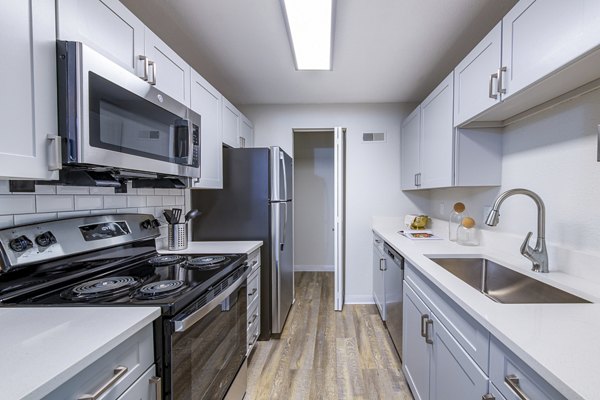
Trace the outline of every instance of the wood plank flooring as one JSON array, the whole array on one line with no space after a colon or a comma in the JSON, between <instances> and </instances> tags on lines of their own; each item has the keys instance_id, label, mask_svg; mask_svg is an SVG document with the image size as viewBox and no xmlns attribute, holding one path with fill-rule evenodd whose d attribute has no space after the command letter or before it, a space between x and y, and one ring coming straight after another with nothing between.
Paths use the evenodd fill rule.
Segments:
<instances>
[{"instance_id":1,"label":"wood plank flooring","mask_svg":"<svg viewBox=\"0 0 600 400\"><path fill-rule=\"evenodd\" d=\"M249 362L247 400L280 399L285 400L340 399L392 399L413 400L405 380L398 356L374 305L346 305L341 313L333 311L333 273L321 272L300 272L295 274L296 284L296 301L292 308L280 339L258 342Z\"/></svg>"}]
</instances>

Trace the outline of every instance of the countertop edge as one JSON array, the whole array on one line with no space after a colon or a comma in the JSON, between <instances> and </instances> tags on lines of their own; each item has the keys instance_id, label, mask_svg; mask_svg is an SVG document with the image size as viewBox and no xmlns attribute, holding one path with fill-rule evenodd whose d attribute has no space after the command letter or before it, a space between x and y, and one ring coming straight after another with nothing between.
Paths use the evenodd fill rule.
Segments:
<instances>
[{"instance_id":1,"label":"countertop edge","mask_svg":"<svg viewBox=\"0 0 600 400\"><path fill-rule=\"evenodd\" d=\"M205 254L222 252L222 249L228 247L226 253L244 253L249 254L263 246L263 241L203 241L195 242L193 241L188 243L188 247L186 249L182 250L173 251L166 248L158 248L157 251L161 254Z\"/></svg>"}]
</instances>

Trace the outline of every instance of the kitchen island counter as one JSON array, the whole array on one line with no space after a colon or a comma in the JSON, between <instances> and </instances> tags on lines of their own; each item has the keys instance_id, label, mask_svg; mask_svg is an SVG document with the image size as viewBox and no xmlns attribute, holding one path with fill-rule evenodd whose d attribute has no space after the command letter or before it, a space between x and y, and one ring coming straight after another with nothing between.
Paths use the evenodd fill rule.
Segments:
<instances>
[{"instance_id":1,"label":"kitchen island counter","mask_svg":"<svg viewBox=\"0 0 600 400\"><path fill-rule=\"evenodd\" d=\"M411 240L398 233L401 228L400 224L374 220L373 231L402 255L406 260L507 347L568 399L598 399L597 375L600 370L600 348L597 337L600 327L599 285L558 271L543 274L531 272L531 263L524 258L492 245L482 246L462 246L447 240ZM593 302L592 304L502 304L494 302L431 260L428 256L443 257L457 257L462 255L481 256L503 264L523 274L570 292ZM443 231L437 233L434 228L434 233L443 235Z\"/></svg>"},{"instance_id":2,"label":"kitchen island counter","mask_svg":"<svg viewBox=\"0 0 600 400\"><path fill-rule=\"evenodd\" d=\"M0 309L0 340L2 347L0 362L0 397L7 399L38 399L45 396L100 358L109 351L139 331L160 316L160 308L152 307L8 307Z\"/></svg>"}]
</instances>

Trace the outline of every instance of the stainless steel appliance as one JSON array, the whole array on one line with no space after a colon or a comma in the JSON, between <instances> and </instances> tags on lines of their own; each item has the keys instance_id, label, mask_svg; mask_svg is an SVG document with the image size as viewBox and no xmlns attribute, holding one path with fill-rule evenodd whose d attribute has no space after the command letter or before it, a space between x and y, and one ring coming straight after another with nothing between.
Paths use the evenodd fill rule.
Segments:
<instances>
[{"instance_id":1,"label":"stainless steel appliance","mask_svg":"<svg viewBox=\"0 0 600 400\"><path fill-rule=\"evenodd\" d=\"M384 242L384 250L387 268L384 280L385 290L385 306L387 318L386 323L387 328L400 358L402 358L402 342L403 310L403 288L404 266L404 258L388 244Z\"/></svg>"},{"instance_id":2,"label":"stainless steel appliance","mask_svg":"<svg viewBox=\"0 0 600 400\"><path fill-rule=\"evenodd\" d=\"M63 140L62 166L73 166L99 170L116 170L125 176L137 176L150 177L154 174L169 176L200 177L200 115L155 88L152 81L148 80L148 64L143 64L146 80L141 79L83 44L77 42L57 41L57 64L59 108L59 133Z\"/></svg>"},{"instance_id":3,"label":"stainless steel appliance","mask_svg":"<svg viewBox=\"0 0 600 400\"><path fill-rule=\"evenodd\" d=\"M202 217L194 220L192 224L192 240L262 240L265 251L261 252L261 325L260 340L268 340L272 334L277 335L282 332L285 321L294 299L293 238L293 225L292 158L278 147L269 148L224 148L223 153L223 174L224 186L223 190L194 190L191 194L192 207L203 212Z\"/></svg>"},{"instance_id":4,"label":"stainless steel appliance","mask_svg":"<svg viewBox=\"0 0 600 400\"><path fill-rule=\"evenodd\" d=\"M0 230L1 271L0 276L0 305L21 306L157 306L161 308L161 317L154 322L155 358L157 373L162 380L162 399L187 399L191 398L218 399L229 398L239 400L243 398L246 386L247 302L246 297L246 279L249 272L245 254L231 254L202 256L158 255L154 246L154 239L158 234L157 223L151 215L125 214L70 219Z\"/></svg>"}]
</instances>

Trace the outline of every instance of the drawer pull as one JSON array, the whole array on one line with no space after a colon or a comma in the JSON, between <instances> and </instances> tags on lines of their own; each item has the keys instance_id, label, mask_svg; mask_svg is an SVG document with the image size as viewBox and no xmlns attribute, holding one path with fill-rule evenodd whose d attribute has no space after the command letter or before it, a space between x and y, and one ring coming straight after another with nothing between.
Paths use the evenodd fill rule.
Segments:
<instances>
[{"instance_id":1,"label":"drawer pull","mask_svg":"<svg viewBox=\"0 0 600 400\"><path fill-rule=\"evenodd\" d=\"M153 376L153 377L149 379L150 383L150 384L154 384L156 392L156 400L162 400L162 379L159 377Z\"/></svg>"},{"instance_id":2,"label":"drawer pull","mask_svg":"<svg viewBox=\"0 0 600 400\"><path fill-rule=\"evenodd\" d=\"M257 290L257 288L253 288L252 292L248 294L248 296L252 296L256 294Z\"/></svg>"},{"instance_id":3,"label":"drawer pull","mask_svg":"<svg viewBox=\"0 0 600 400\"><path fill-rule=\"evenodd\" d=\"M254 346L255 342L256 343L258 336L259 335L255 334L252 337L252 341L249 346L250 347Z\"/></svg>"},{"instance_id":4,"label":"drawer pull","mask_svg":"<svg viewBox=\"0 0 600 400\"><path fill-rule=\"evenodd\" d=\"M114 375L103 385L93 394L85 394L77 399L79 400L95 400L99 398L107 391L117 383L127 372L128 368L124 366L118 366L113 370Z\"/></svg>"},{"instance_id":5,"label":"drawer pull","mask_svg":"<svg viewBox=\"0 0 600 400\"><path fill-rule=\"evenodd\" d=\"M428 314L423 314L421 317L421 335L422 337L426 337L427 334L426 329L426 321L427 321L429 317Z\"/></svg>"},{"instance_id":6,"label":"drawer pull","mask_svg":"<svg viewBox=\"0 0 600 400\"><path fill-rule=\"evenodd\" d=\"M529 398L523 391L520 386L520 382L518 377L516 375L512 374L511 375L507 375L505 378L505 382L516 395L522 400L529 400Z\"/></svg>"},{"instance_id":7,"label":"drawer pull","mask_svg":"<svg viewBox=\"0 0 600 400\"><path fill-rule=\"evenodd\" d=\"M258 316L258 314L254 314L252 319L248 322L248 326L252 325L251 324L255 322Z\"/></svg>"},{"instance_id":8,"label":"drawer pull","mask_svg":"<svg viewBox=\"0 0 600 400\"><path fill-rule=\"evenodd\" d=\"M482 396L482 400L496 400L496 399L492 394L488 393Z\"/></svg>"},{"instance_id":9,"label":"drawer pull","mask_svg":"<svg viewBox=\"0 0 600 400\"><path fill-rule=\"evenodd\" d=\"M425 331L426 335L425 336L425 340L427 344L433 344L433 340L429 337L429 327L430 325L433 326L433 321L432 319L428 319L426 322L425 327L426 327Z\"/></svg>"}]
</instances>

